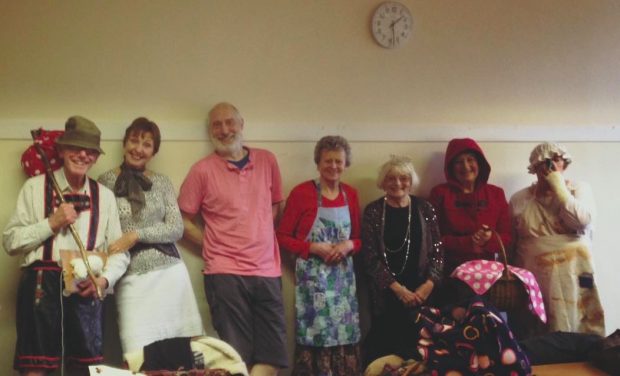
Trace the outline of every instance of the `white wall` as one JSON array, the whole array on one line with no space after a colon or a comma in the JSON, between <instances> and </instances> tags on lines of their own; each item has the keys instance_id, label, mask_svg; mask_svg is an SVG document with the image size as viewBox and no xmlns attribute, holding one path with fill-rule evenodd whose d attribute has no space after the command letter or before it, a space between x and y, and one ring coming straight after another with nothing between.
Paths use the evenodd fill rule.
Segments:
<instances>
[{"instance_id":1,"label":"white wall","mask_svg":"<svg viewBox=\"0 0 620 376\"><path fill-rule=\"evenodd\" d=\"M368 22L379 0L343 0L185 1L147 0L88 2L78 0L48 1L0 2L0 162L3 178L0 187L0 228L7 222L24 178L17 163L28 142L29 129L40 126L59 130L68 116L78 113L92 119L103 129L106 153L93 170L93 176L120 163L120 138L126 125L135 117L145 115L160 123L165 141L151 168L169 175L178 189L191 163L210 151L203 128L204 115L211 105L225 99L238 105L246 119L246 136L250 144L274 150L280 162L286 193L295 184L316 174L311 155L314 143L321 135L341 133L351 141L355 160L344 179L360 189L363 205L381 193L373 186L377 167L392 153L411 155L422 178L421 195L426 195L432 185L442 181L441 170L444 147L451 137L471 136L480 140L493 167L491 182L504 187L508 196L532 181L525 169L529 152L537 141L549 139L565 141L576 160L567 171L568 177L588 181L593 187L599 210L594 255L609 331L619 327L620 302L612 291L618 284L615 226L620 203L615 194L620 181L612 166L620 156L620 74L616 66L620 58L620 5L614 0L584 1L546 0L403 1L414 13L414 37L401 50L384 50L372 41ZM9 374L14 343L14 303L18 276L18 259L2 256L0 267L0 354L0 374ZM192 250L183 249L206 325L210 320L202 288L200 260ZM284 267L284 284L291 353L293 302L291 269ZM106 351L118 362L118 343L112 339Z\"/></svg>"},{"instance_id":2,"label":"white wall","mask_svg":"<svg viewBox=\"0 0 620 376\"><path fill-rule=\"evenodd\" d=\"M414 34L402 49L389 50L379 47L370 36L371 13L381 0L269 0L263 1L219 0L111 0L102 2L26 0L0 3L0 69L0 112L4 125L51 121L58 124L72 113L83 113L105 124L121 124L141 113L168 124L197 124L210 104L224 99L234 102L257 124L267 127L268 140L283 134L288 140L344 128L370 132L379 128L400 129L413 126L429 129L445 127L527 127L535 134L539 126L554 127L578 126L608 129L618 125L619 79L617 71L620 9L617 1L519 0L405 1L414 16ZM251 134L262 135L265 129L256 130ZM390 137L402 137L391 131Z\"/></svg>"}]
</instances>

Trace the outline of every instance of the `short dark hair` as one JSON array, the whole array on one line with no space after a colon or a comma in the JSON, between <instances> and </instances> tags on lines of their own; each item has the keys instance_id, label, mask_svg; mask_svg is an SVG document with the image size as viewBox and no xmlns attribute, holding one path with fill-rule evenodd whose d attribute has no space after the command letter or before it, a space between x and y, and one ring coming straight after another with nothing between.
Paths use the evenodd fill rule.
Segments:
<instances>
[{"instance_id":1,"label":"short dark hair","mask_svg":"<svg viewBox=\"0 0 620 376\"><path fill-rule=\"evenodd\" d=\"M321 155L323 151L328 151L343 150L345 153L345 166L348 167L351 165L351 149L348 142L344 137L336 135L337 136L329 135L321 138L317 143L315 147L314 154L314 162L318 165L321 159Z\"/></svg>"},{"instance_id":2,"label":"short dark hair","mask_svg":"<svg viewBox=\"0 0 620 376\"><path fill-rule=\"evenodd\" d=\"M158 152L160 146L161 140L161 136L159 128L156 123L144 117L137 117L127 128L123 140L123 145L125 145L129 137L133 134L151 133L153 137L154 141L154 155Z\"/></svg>"}]
</instances>

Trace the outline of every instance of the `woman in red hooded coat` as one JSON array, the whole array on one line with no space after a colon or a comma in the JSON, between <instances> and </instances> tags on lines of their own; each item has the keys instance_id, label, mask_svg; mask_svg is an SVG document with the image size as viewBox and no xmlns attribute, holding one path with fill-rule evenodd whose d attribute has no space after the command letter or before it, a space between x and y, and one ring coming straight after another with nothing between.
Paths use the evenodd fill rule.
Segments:
<instances>
[{"instance_id":1,"label":"woman in red hooded coat","mask_svg":"<svg viewBox=\"0 0 620 376\"><path fill-rule=\"evenodd\" d=\"M431 191L429 200L436 210L438 216L442 242L445 250L445 260L444 273L446 280L441 300L444 304L453 303L463 296L458 296L455 282L449 276L456 267L464 262L475 259L483 259L494 260L500 249L499 243L492 231L498 232L506 248L509 248L512 240L511 231L511 219L508 204L503 189L488 183L491 168L481 148L472 138L451 139L447 147L444 163L444 172L447 181L434 187Z\"/></svg>"}]
</instances>

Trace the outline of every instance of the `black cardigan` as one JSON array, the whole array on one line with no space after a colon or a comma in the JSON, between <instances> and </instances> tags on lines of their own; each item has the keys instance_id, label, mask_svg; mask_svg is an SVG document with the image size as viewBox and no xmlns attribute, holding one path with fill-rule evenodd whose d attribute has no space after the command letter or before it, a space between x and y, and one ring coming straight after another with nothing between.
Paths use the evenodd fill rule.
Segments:
<instances>
[{"instance_id":1,"label":"black cardigan","mask_svg":"<svg viewBox=\"0 0 620 376\"><path fill-rule=\"evenodd\" d=\"M369 289L373 315L378 315L384 312L385 306L383 299L382 291L388 288L396 280L385 263L383 255L384 250L383 239L381 239L381 231L384 199L383 197L368 204L364 211L362 226L362 256L364 271L369 278ZM420 244L420 250L418 266L418 271L424 280L429 279L434 281L434 291L443 279L443 250L435 210L429 202L421 198L412 195L411 198L413 207L418 209L412 215L421 225L422 238ZM415 221L411 221L413 226Z\"/></svg>"}]
</instances>

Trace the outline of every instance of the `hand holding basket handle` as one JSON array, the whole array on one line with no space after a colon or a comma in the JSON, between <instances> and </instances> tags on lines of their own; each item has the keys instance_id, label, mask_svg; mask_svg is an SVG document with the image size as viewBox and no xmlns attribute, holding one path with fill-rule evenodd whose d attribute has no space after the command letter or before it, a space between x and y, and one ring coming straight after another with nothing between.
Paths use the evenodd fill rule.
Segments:
<instances>
[{"instance_id":1,"label":"hand holding basket handle","mask_svg":"<svg viewBox=\"0 0 620 376\"><path fill-rule=\"evenodd\" d=\"M103 294L97 282L97 279L93 272L88 259L88 255L81 239L73 224L69 224L68 227L75 241L78 246L81 257L86 267L89 279L93 284L96 290L97 299L103 300ZM37 131L39 130L32 130L31 134L34 141L34 146L40 156L45 167L46 175L51 182L55 193L61 203L66 203L66 201L55 177L49 161L46 154L39 143L36 141Z\"/></svg>"}]
</instances>

